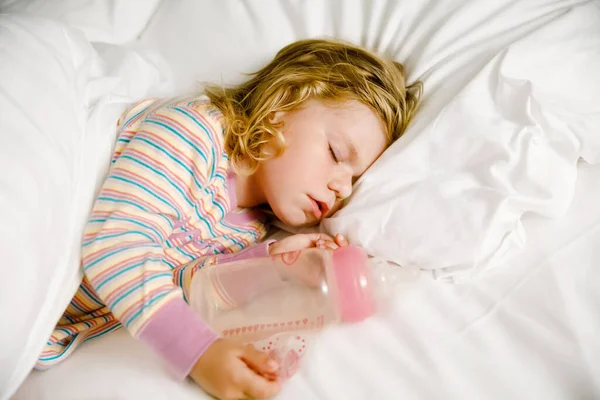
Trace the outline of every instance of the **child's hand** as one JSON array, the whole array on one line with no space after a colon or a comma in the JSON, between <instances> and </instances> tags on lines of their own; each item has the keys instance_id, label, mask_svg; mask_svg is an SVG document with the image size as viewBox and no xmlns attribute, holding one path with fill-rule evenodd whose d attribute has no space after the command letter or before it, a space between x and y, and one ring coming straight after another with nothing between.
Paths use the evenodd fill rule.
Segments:
<instances>
[{"instance_id":1,"label":"child's hand","mask_svg":"<svg viewBox=\"0 0 600 400\"><path fill-rule=\"evenodd\" d=\"M313 234L298 234L284 238L271 244L269 248L269 253L272 255L314 247L334 250L339 247L348 246L348 241L341 234L337 234L334 239L328 235L319 233L315 233Z\"/></svg>"},{"instance_id":2,"label":"child's hand","mask_svg":"<svg viewBox=\"0 0 600 400\"><path fill-rule=\"evenodd\" d=\"M299 234L285 238L272 244L270 251L271 255L289 252L298 252L294 256L286 258L283 263L278 263L278 271L281 277L285 280L293 280L304 284L310 287L318 287L325 278L325 258L329 257L328 252L319 252L311 253L312 260L307 261L297 262L300 250L308 248L315 248L327 250L334 250L340 247L347 246L348 242L342 235L338 234L333 238L324 234Z\"/></svg>"},{"instance_id":3,"label":"child's hand","mask_svg":"<svg viewBox=\"0 0 600 400\"><path fill-rule=\"evenodd\" d=\"M344 247L349 245L349 243L347 239L342 235L338 233L335 237L334 240L336 244L340 247Z\"/></svg>"},{"instance_id":4,"label":"child's hand","mask_svg":"<svg viewBox=\"0 0 600 400\"><path fill-rule=\"evenodd\" d=\"M280 390L280 386L276 381L276 373L279 367L275 361L269 358L267 354L258 351L251 345L246 345L227 339L217 339L206 351L196 363L190 373L190 377L208 393L222 400L244 399L248 398L259 399L269 398L277 394Z\"/></svg>"}]
</instances>

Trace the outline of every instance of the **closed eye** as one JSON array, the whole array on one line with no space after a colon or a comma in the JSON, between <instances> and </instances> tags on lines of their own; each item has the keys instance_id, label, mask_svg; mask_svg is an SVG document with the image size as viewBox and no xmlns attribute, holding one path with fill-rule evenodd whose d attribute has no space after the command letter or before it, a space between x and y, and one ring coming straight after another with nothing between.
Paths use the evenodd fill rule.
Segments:
<instances>
[{"instance_id":1,"label":"closed eye","mask_svg":"<svg viewBox=\"0 0 600 400\"><path fill-rule=\"evenodd\" d=\"M331 156L334 161L334 162L339 163L339 160L334 151L331 145L329 145L329 151Z\"/></svg>"}]
</instances>

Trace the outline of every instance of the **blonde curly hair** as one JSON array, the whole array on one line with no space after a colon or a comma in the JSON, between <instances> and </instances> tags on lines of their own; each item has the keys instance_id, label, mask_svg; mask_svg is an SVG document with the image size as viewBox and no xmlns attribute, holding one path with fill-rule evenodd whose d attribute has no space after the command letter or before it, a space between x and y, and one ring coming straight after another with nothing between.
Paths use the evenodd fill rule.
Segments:
<instances>
[{"instance_id":1,"label":"blonde curly hair","mask_svg":"<svg viewBox=\"0 0 600 400\"><path fill-rule=\"evenodd\" d=\"M394 61L384 59L362 48L339 40L323 39L307 39L292 43L281 49L270 63L253 75L250 80L237 86L226 88L214 85L205 86L205 91L213 104L221 110L225 118L225 150L229 156L232 168L237 172L249 175L255 172L260 162L281 154L285 148L285 142L279 124L273 122L274 112L293 110L308 99L358 101L372 108L383 122L389 145L403 134L419 103L423 88L420 81L406 85L403 65ZM273 137L278 139L273 149ZM269 142L269 151L265 151Z\"/></svg>"}]
</instances>

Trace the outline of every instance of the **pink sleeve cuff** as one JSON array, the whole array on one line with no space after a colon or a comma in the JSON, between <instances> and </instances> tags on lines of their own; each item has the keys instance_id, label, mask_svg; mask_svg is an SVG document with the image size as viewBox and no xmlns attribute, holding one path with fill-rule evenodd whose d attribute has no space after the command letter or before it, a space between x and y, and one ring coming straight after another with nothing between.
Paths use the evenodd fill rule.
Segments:
<instances>
[{"instance_id":1,"label":"pink sleeve cuff","mask_svg":"<svg viewBox=\"0 0 600 400\"><path fill-rule=\"evenodd\" d=\"M171 370L179 380L185 379L197 361L211 344L219 337L201 317L196 314L181 297L170 301L154 314L149 322L139 334L138 338L149 346L165 360ZM269 245L275 240L271 240L254 245L236 253L219 255L216 263L224 263L251 258L269 257Z\"/></svg>"},{"instance_id":2,"label":"pink sleeve cuff","mask_svg":"<svg viewBox=\"0 0 600 400\"><path fill-rule=\"evenodd\" d=\"M149 322L137 337L148 345L166 361L170 369L179 380L183 380L188 375L198 359L202 356L208 347L219 337L191 308L182 298L177 298L170 301L154 314Z\"/></svg>"}]
</instances>

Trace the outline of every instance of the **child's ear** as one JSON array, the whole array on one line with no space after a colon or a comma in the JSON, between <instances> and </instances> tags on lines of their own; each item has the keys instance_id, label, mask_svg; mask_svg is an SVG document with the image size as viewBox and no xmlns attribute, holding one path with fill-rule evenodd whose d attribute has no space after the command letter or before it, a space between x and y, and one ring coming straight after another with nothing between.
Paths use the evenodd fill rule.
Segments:
<instances>
[{"instance_id":1,"label":"child's ear","mask_svg":"<svg viewBox=\"0 0 600 400\"><path fill-rule=\"evenodd\" d=\"M268 118L270 123L275 125L281 122L285 113L284 111L278 111L276 112L272 112L270 113Z\"/></svg>"},{"instance_id":2,"label":"child's ear","mask_svg":"<svg viewBox=\"0 0 600 400\"><path fill-rule=\"evenodd\" d=\"M279 140L275 137L272 137L268 142L264 144L261 150L261 155L266 158L268 159L273 157L277 155L279 146L277 144Z\"/></svg>"}]
</instances>

